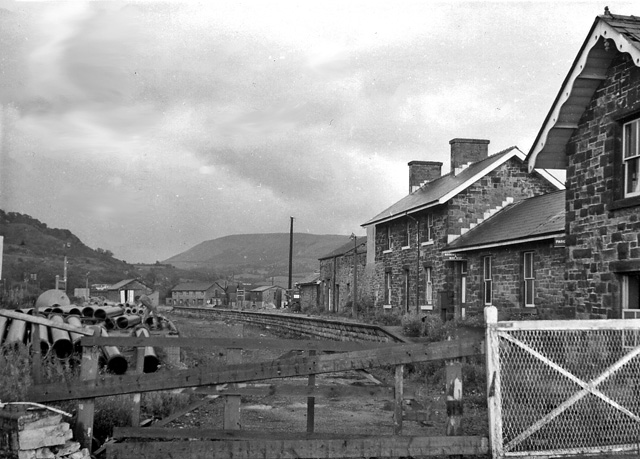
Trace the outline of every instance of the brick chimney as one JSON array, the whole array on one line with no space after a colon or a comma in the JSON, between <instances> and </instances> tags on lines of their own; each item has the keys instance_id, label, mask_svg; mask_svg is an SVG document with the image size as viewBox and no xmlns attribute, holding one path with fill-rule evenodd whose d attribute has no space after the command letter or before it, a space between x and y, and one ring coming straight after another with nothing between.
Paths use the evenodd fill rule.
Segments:
<instances>
[{"instance_id":1,"label":"brick chimney","mask_svg":"<svg viewBox=\"0 0 640 459\"><path fill-rule=\"evenodd\" d=\"M488 157L488 148L489 140L479 139L472 139L457 138L450 140L451 150L451 172L456 175L470 164L484 159Z\"/></svg>"},{"instance_id":2,"label":"brick chimney","mask_svg":"<svg viewBox=\"0 0 640 459\"><path fill-rule=\"evenodd\" d=\"M408 163L409 169L409 193L412 193L423 185L440 177L442 164L441 162L425 161L412 161Z\"/></svg>"}]
</instances>

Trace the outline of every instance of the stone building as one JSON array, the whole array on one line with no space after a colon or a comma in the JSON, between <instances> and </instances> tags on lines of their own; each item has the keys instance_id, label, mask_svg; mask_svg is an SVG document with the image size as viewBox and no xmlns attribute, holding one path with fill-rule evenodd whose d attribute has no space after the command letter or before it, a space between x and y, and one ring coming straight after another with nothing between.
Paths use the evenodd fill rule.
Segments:
<instances>
[{"instance_id":1,"label":"stone building","mask_svg":"<svg viewBox=\"0 0 640 459\"><path fill-rule=\"evenodd\" d=\"M215 282L185 282L177 285L171 289L171 297L167 298L167 305L182 306L203 306L209 304L217 305L222 303L221 290Z\"/></svg>"},{"instance_id":2,"label":"stone building","mask_svg":"<svg viewBox=\"0 0 640 459\"><path fill-rule=\"evenodd\" d=\"M317 309L321 307L321 286L322 284L319 273L313 273L295 284L295 287L298 291L300 295L300 305L302 310Z\"/></svg>"},{"instance_id":3,"label":"stone building","mask_svg":"<svg viewBox=\"0 0 640 459\"><path fill-rule=\"evenodd\" d=\"M456 266L442 254L447 245L504 207L520 200L562 189L562 184L544 170L527 171L524 154L515 146L492 155L488 154L488 140L470 139L452 139L451 144L451 172L441 176L441 162L413 161L409 163L409 194L365 223L368 238L367 249L366 274L370 279L369 287L375 306L401 314L408 312L423 313L429 310L447 319L461 313L460 295L455 292Z\"/></svg>"},{"instance_id":4,"label":"stone building","mask_svg":"<svg viewBox=\"0 0 640 459\"><path fill-rule=\"evenodd\" d=\"M529 169L541 167L566 170L566 236L565 305L580 318L597 318L640 317L640 85L640 17L613 15L605 7L605 14L597 17L570 69L528 155Z\"/></svg>"},{"instance_id":5,"label":"stone building","mask_svg":"<svg viewBox=\"0 0 640 459\"><path fill-rule=\"evenodd\" d=\"M367 301L369 289L369 281L365 275L365 268L367 253L367 237L357 237L328 254L320 258L320 278L321 282L319 303L326 312L339 312L350 311L353 293L354 267L354 253L356 253L356 274L357 302L362 308Z\"/></svg>"},{"instance_id":6,"label":"stone building","mask_svg":"<svg viewBox=\"0 0 640 459\"><path fill-rule=\"evenodd\" d=\"M143 295L151 294L152 290L143 283L136 279L126 279L108 287L101 293L107 300L124 304L128 303L133 304L135 301L135 297Z\"/></svg>"},{"instance_id":7,"label":"stone building","mask_svg":"<svg viewBox=\"0 0 640 459\"><path fill-rule=\"evenodd\" d=\"M511 319L534 316L540 318L563 317L565 253L565 212L564 207L565 191L551 193L529 198L510 205L455 240L446 247L445 258L450 260L455 273L453 290L459 299L461 316L476 314L482 315L485 306L497 306L501 319Z\"/></svg>"}]
</instances>

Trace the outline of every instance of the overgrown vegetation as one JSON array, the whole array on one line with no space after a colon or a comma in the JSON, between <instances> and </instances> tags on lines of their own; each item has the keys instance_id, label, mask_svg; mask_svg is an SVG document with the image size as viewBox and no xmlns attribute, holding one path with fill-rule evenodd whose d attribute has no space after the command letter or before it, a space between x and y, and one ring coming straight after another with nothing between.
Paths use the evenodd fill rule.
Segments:
<instances>
[{"instance_id":1,"label":"overgrown vegetation","mask_svg":"<svg viewBox=\"0 0 640 459\"><path fill-rule=\"evenodd\" d=\"M0 356L0 399L1 403L22 402L27 401L27 392L34 384L32 369L32 357L26 344L11 346L6 346L1 349ZM131 395L122 395L97 398L95 402L94 436L100 443L112 435L113 427L131 426ZM143 393L141 400L141 419L150 418L160 419L166 417L174 411L186 406L194 400L192 395L168 391ZM42 383L59 383L72 384L79 381L80 369L79 361L72 359L63 362L50 355L42 359L41 372ZM74 415L74 419L68 420L74 427L77 401L68 401L51 405Z\"/></svg>"}]
</instances>

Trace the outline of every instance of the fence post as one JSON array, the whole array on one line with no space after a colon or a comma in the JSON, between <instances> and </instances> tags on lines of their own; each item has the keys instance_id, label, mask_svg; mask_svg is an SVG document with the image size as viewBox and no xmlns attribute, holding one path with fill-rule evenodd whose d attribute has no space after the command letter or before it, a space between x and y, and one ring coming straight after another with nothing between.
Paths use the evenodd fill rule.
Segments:
<instances>
[{"instance_id":1,"label":"fence post","mask_svg":"<svg viewBox=\"0 0 640 459\"><path fill-rule=\"evenodd\" d=\"M396 365L395 370L395 396L394 419L394 435L402 435L403 419L403 385L404 369L404 365Z\"/></svg>"},{"instance_id":2,"label":"fence post","mask_svg":"<svg viewBox=\"0 0 640 459\"><path fill-rule=\"evenodd\" d=\"M499 343L497 333L498 312L496 306L487 306L484 310L484 314L486 326L485 334L486 348L485 356L486 362L487 398L489 429L489 439L492 452L492 457L497 459L503 457L503 448L501 408L500 391L499 348Z\"/></svg>"},{"instance_id":3,"label":"fence post","mask_svg":"<svg viewBox=\"0 0 640 459\"><path fill-rule=\"evenodd\" d=\"M91 451L93 435L93 427L95 403L95 398L93 398L79 400L75 437L83 448L87 448ZM98 346L84 346L81 364L81 373L80 378L84 381L97 379L98 371L98 362L100 354ZM100 336L101 331L100 327L92 327L95 336Z\"/></svg>"},{"instance_id":4,"label":"fence post","mask_svg":"<svg viewBox=\"0 0 640 459\"><path fill-rule=\"evenodd\" d=\"M307 433L314 433L315 411L315 397L307 397ZM316 378L316 374L312 374L308 376L308 386L311 387L315 386ZM316 350L309 350L308 354L310 358L316 355Z\"/></svg>"},{"instance_id":5,"label":"fence post","mask_svg":"<svg viewBox=\"0 0 640 459\"><path fill-rule=\"evenodd\" d=\"M223 429L228 430L240 430L241 428L240 410L241 404L241 395L226 395L224 399ZM226 364L237 364L242 363L242 349L227 349ZM238 337L242 338L244 335L244 328L242 324L233 327Z\"/></svg>"},{"instance_id":6,"label":"fence post","mask_svg":"<svg viewBox=\"0 0 640 459\"><path fill-rule=\"evenodd\" d=\"M136 393L132 395L132 400L131 423L132 427L139 427L140 423L140 415L141 397L141 393ZM144 366L145 346L140 346L136 348L136 363L135 374L144 374Z\"/></svg>"}]
</instances>

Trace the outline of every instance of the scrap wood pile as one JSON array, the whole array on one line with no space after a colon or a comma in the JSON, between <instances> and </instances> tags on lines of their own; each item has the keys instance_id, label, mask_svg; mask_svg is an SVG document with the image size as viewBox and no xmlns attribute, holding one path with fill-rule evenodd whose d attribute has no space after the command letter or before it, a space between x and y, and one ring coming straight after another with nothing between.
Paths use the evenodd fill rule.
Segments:
<instances>
[{"instance_id":1,"label":"scrap wood pile","mask_svg":"<svg viewBox=\"0 0 640 459\"><path fill-rule=\"evenodd\" d=\"M24 405L0 404L0 458L33 459L90 459L90 454L87 448L81 448L81 444L73 440L73 434L68 423L63 421L63 414L40 408L36 409L27 409Z\"/></svg>"},{"instance_id":2,"label":"scrap wood pile","mask_svg":"<svg viewBox=\"0 0 640 459\"><path fill-rule=\"evenodd\" d=\"M67 360L80 357L82 350L80 343L81 338L87 334L86 329L91 326L100 326L102 336L149 336L149 331L162 331L170 335L178 335L178 330L168 318L156 313L147 317L146 307L141 304L116 303L108 301L103 298L91 298L87 305L72 305L64 292L57 290L50 290L43 293L36 302L37 316L46 319L45 325L0 315L0 347L4 348L21 344L32 347L35 335L35 329L38 328L41 355L46 356L52 353L58 360ZM116 374L124 374L128 367L127 360L116 346L101 346L101 356L100 363L109 371ZM151 347L148 351L149 357L145 356L145 372L155 372L160 365L154 350ZM70 326L78 329L80 333L54 328L56 323ZM35 316L36 308L16 309L14 312Z\"/></svg>"}]
</instances>

